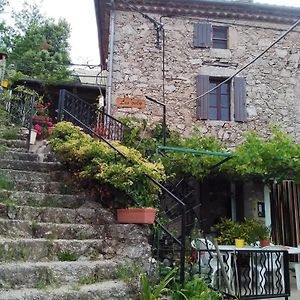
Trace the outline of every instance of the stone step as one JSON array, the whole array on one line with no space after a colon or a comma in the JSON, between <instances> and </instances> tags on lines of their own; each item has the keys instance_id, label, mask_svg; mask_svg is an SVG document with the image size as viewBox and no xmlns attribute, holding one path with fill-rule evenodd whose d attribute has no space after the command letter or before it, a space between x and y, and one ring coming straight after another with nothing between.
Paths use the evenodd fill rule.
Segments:
<instances>
[{"instance_id":1,"label":"stone step","mask_svg":"<svg viewBox=\"0 0 300 300\"><path fill-rule=\"evenodd\" d=\"M93 202L89 202L84 204L88 208L82 207L75 209L62 208L42 207L22 206L18 206L12 203L8 204L4 204L0 203L0 218L6 219L19 220L25 220L30 221L35 220L36 222L53 223L65 223L88 224L104 224L115 223L115 220L113 214L106 210L102 208L99 204Z\"/></svg>"},{"instance_id":2,"label":"stone step","mask_svg":"<svg viewBox=\"0 0 300 300\"><path fill-rule=\"evenodd\" d=\"M129 289L124 282L113 280L109 281L104 281L100 283L89 285L78 285L62 287L58 289L49 289L45 290L35 289L26 289L15 292L4 292L1 296L1 300L30 300L34 299L43 300L86 300L125 300L138 299L129 295L130 293Z\"/></svg>"},{"instance_id":3,"label":"stone step","mask_svg":"<svg viewBox=\"0 0 300 300\"><path fill-rule=\"evenodd\" d=\"M39 156L38 154L27 152L29 151L24 152L12 150L6 150L4 153L2 158L4 159L11 160L15 160L32 161L39 161Z\"/></svg>"},{"instance_id":4,"label":"stone step","mask_svg":"<svg viewBox=\"0 0 300 300\"><path fill-rule=\"evenodd\" d=\"M49 261L58 261L75 260L80 261L109 259L115 257L115 252L112 247L116 245L112 241L108 241L96 239L81 240L51 239L34 239L28 238L14 239L0 238L0 261L3 262L34 262L38 261L42 262Z\"/></svg>"},{"instance_id":5,"label":"stone step","mask_svg":"<svg viewBox=\"0 0 300 300\"><path fill-rule=\"evenodd\" d=\"M104 234L105 227L100 225L96 228L91 225L87 224L68 224L46 223L39 223L35 221L30 222L30 221L0 219L0 237L15 238L37 238L60 239L91 239L102 238Z\"/></svg>"},{"instance_id":6,"label":"stone step","mask_svg":"<svg viewBox=\"0 0 300 300\"><path fill-rule=\"evenodd\" d=\"M44 182L30 181L20 180L15 182L15 184L14 189L18 191L26 191L30 192L43 193L60 194L73 195L78 192L75 187L73 183L55 182Z\"/></svg>"},{"instance_id":7,"label":"stone step","mask_svg":"<svg viewBox=\"0 0 300 300\"><path fill-rule=\"evenodd\" d=\"M0 145L2 145L12 148L20 148L27 149L27 141L25 140L8 140L0 139Z\"/></svg>"},{"instance_id":8,"label":"stone step","mask_svg":"<svg viewBox=\"0 0 300 300\"><path fill-rule=\"evenodd\" d=\"M56 286L69 285L86 282L93 283L99 282L108 279L115 279L115 273L120 263L112 260L107 260L103 261L89 261L55 262L17 263L6 263L0 265L0 289L8 289L39 288L49 286Z\"/></svg>"},{"instance_id":9,"label":"stone step","mask_svg":"<svg viewBox=\"0 0 300 300\"><path fill-rule=\"evenodd\" d=\"M6 169L2 169L1 171L0 169L0 174L9 177L15 181L31 181L40 182L59 181L64 181L70 179L70 173L63 171L42 172L32 171L16 170Z\"/></svg>"},{"instance_id":10,"label":"stone step","mask_svg":"<svg viewBox=\"0 0 300 300\"><path fill-rule=\"evenodd\" d=\"M39 193L23 191L8 191L2 190L0 193L0 202L3 203L9 202L21 206L25 205L26 206L49 207L72 208L78 208L83 205L87 198L85 195L71 195L53 194Z\"/></svg>"},{"instance_id":11,"label":"stone step","mask_svg":"<svg viewBox=\"0 0 300 300\"><path fill-rule=\"evenodd\" d=\"M76 284L67 286L63 286L57 289L48 287L43 289L23 289L15 291L5 291L1 293L0 299L3 300L34 300L32 299L41 300L108 300L127 300L138 299L135 297L130 296L131 292L128 287L124 282L117 280L107 280L99 283L84 285Z\"/></svg>"},{"instance_id":12,"label":"stone step","mask_svg":"<svg viewBox=\"0 0 300 300\"><path fill-rule=\"evenodd\" d=\"M14 160L0 159L0 169L10 169L26 171L45 172L56 171L63 170L63 166L60 163L56 162L42 162L26 161Z\"/></svg>"}]
</instances>

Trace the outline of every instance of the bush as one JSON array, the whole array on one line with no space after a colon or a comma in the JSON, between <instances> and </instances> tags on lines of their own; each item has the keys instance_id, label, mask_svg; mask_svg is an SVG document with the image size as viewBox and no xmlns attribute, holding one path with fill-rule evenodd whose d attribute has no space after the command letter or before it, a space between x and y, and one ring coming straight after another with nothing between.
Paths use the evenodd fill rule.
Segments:
<instances>
[{"instance_id":1,"label":"bush","mask_svg":"<svg viewBox=\"0 0 300 300\"><path fill-rule=\"evenodd\" d=\"M164 181L166 177L162 163L152 163L142 157L140 152L122 145L118 142L111 142L113 146L125 155L127 159L124 158L104 142L95 139L84 133L81 128L75 126L67 122L60 122L54 128L50 138L50 142L54 150L73 172L77 174L80 179L89 180L95 180L99 184L104 184L109 185L119 191L124 191L141 205L146 207L153 206L158 198L158 194L160 191L159 187L149 180L146 175L151 176L158 181Z\"/></svg>"}]
</instances>

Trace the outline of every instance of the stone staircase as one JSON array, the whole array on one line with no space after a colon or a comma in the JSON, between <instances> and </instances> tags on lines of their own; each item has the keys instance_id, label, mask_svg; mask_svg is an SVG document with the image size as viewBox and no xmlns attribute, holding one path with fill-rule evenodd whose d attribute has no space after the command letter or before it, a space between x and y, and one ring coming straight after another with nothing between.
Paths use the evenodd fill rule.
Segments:
<instances>
[{"instance_id":1,"label":"stone staircase","mask_svg":"<svg viewBox=\"0 0 300 300\"><path fill-rule=\"evenodd\" d=\"M128 279L138 275L130 273L138 263L146 267L150 254L150 249L146 237L146 229L142 226L116 224L113 214L104 209L99 203L91 201L84 193L80 192L70 184L69 175L60 163L46 155L27 152L25 141L20 140L14 141L0 140L0 188L4 184L0 190L0 300L59 299L78 299L82 300L101 299L109 300L118 299L137 299L137 292L129 283Z\"/></svg>"}]
</instances>

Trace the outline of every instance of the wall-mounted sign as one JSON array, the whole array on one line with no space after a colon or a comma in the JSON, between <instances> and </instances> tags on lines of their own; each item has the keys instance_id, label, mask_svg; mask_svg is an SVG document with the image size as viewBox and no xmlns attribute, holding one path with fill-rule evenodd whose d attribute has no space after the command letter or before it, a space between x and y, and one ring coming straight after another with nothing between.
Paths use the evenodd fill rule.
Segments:
<instances>
[{"instance_id":1,"label":"wall-mounted sign","mask_svg":"<svg viewBox=\"0 0 300 300\"><path fill-rule=\"evenodd\" d=\"M120 108L136 108L141 109L145 108L145 100L143 99L134 98L126 97L117 97L116 102L117 107Z\"/></svg>"}]
</instances>

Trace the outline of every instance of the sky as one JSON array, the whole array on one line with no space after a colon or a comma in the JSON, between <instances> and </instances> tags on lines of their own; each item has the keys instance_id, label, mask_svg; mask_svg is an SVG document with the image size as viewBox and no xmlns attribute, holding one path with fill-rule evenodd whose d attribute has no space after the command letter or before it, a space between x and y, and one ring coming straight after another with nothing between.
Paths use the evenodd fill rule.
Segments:
<instances>
[{"instance_id":1,"label":"sky","mask_svg":"<svg viewBox=\"0 0 300 300\"><path fill-rule=\"evenodd\" d=\"M94 6L94 0L27 0L31 3L40 3L40 8L43 13L49 17L57 19L64 17L71 25L71 36L70 40L71 48L71 58L73 63L84 64L100 64L97 31ZM300 0L255 0L255 2L279 5L300 7ZM12 10L19 10L22 6L23 0L9 0L10 8L5 15L9 15Z\"/></svg>"}]
</instances>

